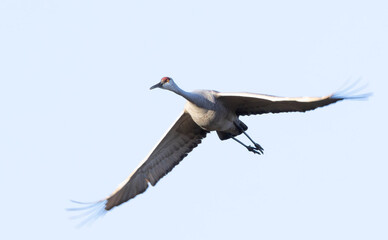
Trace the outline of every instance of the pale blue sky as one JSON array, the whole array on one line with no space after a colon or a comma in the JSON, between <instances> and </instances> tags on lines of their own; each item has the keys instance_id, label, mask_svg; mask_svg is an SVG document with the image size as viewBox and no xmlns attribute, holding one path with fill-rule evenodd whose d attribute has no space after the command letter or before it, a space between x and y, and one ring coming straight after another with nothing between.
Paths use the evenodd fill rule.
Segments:
<instances>
[{"instance_id":1,"label":"pale blue sky","mask_svg":"<svg viewBox=\"0 0 388 240\"><path fill-rule=\"evenodd\" d=\"M388 167L386 149L387 137L388 45L388 3L384 1L131 1L53 1L1 0L0 6L0 135L1 239L246 239L388 239L387 173ZM216 134L212 134L177 167L153 188L109 213L90 226L78 229L65 208L74 206L68 200L93 201L109 195L121 181L125 179L146 155L180 113L184 104L183 99L171 93L159 90L149 91L149 87L159 81L162 76L171 76L184 90L211 89L222 91L246 91L285 96L321 96L333 92L349 79L355 81L360 78L375 95L367 101L346 101L308 113L283 114L243 117L250 134L265 148L265 156L252 155L233 141L219 141Z\"/></svg>"}]
</instances>

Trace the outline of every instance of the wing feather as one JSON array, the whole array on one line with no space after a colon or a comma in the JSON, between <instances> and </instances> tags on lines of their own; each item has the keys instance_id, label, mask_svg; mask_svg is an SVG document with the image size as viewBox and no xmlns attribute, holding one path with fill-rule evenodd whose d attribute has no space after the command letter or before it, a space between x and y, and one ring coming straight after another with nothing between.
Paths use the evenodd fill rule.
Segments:
<instances>
[{"instance_id":1,"label":"wing feather","mask_svg":"<svg viewBox=\"0 0 388 240\"><path fill-rule=\"evenodd\" d=\"M234 110L237 115L242 115L261 114L270 113L293 112L303 112L311 110L331 104L346 98L342 97L338 97L334 95L330 95L323 97L280 97L268 95L251 93L218 93L218 99L227 107Z\"/></svg>"},{"instance_id":2,"label":"wing feather","mask_svg":"<svg viewBox=\"0 0 388 240\"><path fill-rule=\"evenodd\" d=\"M162 139L145 159L126 180L122 182L114 192L110 196L105 199L105 210L109 210L127 201L144 192L148 187L148 182L153 186L164 176L168 173L190 152L198 145L208 132L199 127L192 119L188 113L184 112L167 132Z\"/></svg>"}]
</instances>

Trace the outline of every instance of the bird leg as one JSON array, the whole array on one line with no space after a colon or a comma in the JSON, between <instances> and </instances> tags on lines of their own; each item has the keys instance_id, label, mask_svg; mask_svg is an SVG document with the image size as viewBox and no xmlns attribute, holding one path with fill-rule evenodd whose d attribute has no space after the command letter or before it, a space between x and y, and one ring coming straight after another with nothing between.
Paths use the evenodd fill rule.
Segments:
<instances>
[{"instance_id":1,"label":"bird leg","mask_svg":"<svg viewBox=\"0 0 388 240\"><path fill-rule=\"evenodd\" d=\"M244 135L246 135L249 140L255 145L255 150L257 150L261 152L262 155L264 150L258 143L257 143L252 140L248 134L244 131L243 130Z\"/></svg>"},{"instance_id":2,"label":"bird leg","mask_svg":"<svg viewBox=\"0 0 388 240\"><path fill-rule=\"evenodd\" d=\"M242 142L236 139L235 140L239 142L246 147L249 151L253 151L249 149L258 150L260 153L258 154L263 154L264 149L249 136L242 127L235 123L235 126L241 131L242 131L243 134L253 143L255 147L244 145L246 144L242 144ZM255 152L259 153L257 151Z\"/></svg>"},{"instance_id":3,"label":"bird leg","mask_svg":"<svg viewBox=\"0 0 388 240\"><path fill-rule=\"evenodd\" d=\"M253 152L253 153L261 155L263 153L262 150L257 149L251 146L249 146L245 144L236 138L234 137L231 138L245 147L248 149L246 150ZM258 150L260 151L257 151Z\"/></svg>"}]
</instances>

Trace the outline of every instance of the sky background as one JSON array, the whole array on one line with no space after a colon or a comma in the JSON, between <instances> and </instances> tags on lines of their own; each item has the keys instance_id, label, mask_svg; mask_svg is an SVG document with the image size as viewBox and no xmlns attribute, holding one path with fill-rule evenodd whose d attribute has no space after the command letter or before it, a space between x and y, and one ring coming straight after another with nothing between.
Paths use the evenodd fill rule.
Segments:
<instances>
[{"instance_id":1,"label":"sky background","mask_svg":"<svg viewBox=\"0 0 388 240\"><path fill-rule=\"evenodd\" d=\"M7 239L299 239L388 239L387 147L388 35L388 3L384 1L159 1L98 1L0 0L0 187L1 191L0 238ZM369 84L365 91L375 94L367 101L345 101L309 113L273 114L241 118L249 127L248 133L264 147L266 153L262 156L252 154L233 141L220 141L215 133L211 134L173 171L145 193L110 212L92 224L81 228L76 227L80 220L69 220L75 214L64 209L77 206L69 200L94 201L109 195L145 157L182 110L185 99L166 91L148 89L164 76L170 76L184 90L211 89L222 91L245 91L284 96L321 96L332 93L349 80Z\"/></svg>"}]
</instances>

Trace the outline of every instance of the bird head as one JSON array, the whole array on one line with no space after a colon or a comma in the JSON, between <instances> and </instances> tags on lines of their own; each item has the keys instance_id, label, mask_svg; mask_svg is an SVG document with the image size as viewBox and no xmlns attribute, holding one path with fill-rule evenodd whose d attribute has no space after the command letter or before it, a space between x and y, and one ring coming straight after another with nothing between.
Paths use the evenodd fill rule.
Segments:
<instances>
[{"instance_id":1,"label":"bird head","mask_svg":"<svg viewBox=\"0 0 388 240\"><path fill-rule=\"evenodd\" d=\"M172 78L168 77L163 77L160 82L154 85L149 89L151 90L157 88L166 89L172 91L174 91L176 88L177 87Z\"/></svg>"}]
</instances>

